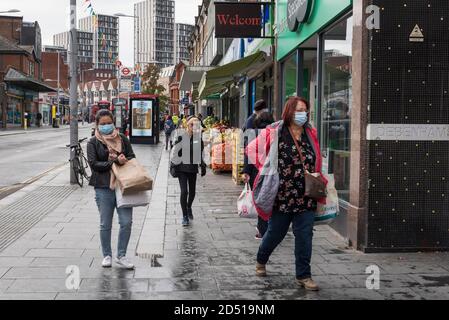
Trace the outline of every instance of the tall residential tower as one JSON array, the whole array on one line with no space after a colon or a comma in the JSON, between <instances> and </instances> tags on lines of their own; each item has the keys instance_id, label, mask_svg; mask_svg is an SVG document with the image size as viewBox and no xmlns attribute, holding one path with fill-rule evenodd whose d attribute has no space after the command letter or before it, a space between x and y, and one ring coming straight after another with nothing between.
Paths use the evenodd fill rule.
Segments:
<instances>
[{"instance_id":1,"label":"tall residential tower","mask_svg":"<svg viewBox=\"0 0 449 320\"><path fill-rule=\"evenodd\" d=\"M140 64L143 70L145 65L153 63L162 68L174 65L175 61L175 0L147 0L134 5L134 15L138 17L135 22L135 26L136 30L135 35L134 56L136 64Z\"/></svg>"},{"instance_id":2,"label":"tall residential tower","mask_svg":"<svg viewBox=\"0 0 449 320\"><path fill-rule=\"evenodd\" d=\"M188 48L191 35L195 26L186 24L176 23L175 30L175 40L176 38L175 47L175 64L181 61L189 61L190 54Z\"/></svg>"},{"instance_id":3,"label":"tall residential tower","mask_svg":"<svg viewBox=\"0 0 449 320\"><path fill-rule=\"evenodd\" d=\"M116 70L116 66L115 64L116 60L119 55L119 20L116 16L98 15L96 16L89 16L79 20L79 30L93 33L93 61L95 69L110 70Z\"/></svg>"}]
</instances>

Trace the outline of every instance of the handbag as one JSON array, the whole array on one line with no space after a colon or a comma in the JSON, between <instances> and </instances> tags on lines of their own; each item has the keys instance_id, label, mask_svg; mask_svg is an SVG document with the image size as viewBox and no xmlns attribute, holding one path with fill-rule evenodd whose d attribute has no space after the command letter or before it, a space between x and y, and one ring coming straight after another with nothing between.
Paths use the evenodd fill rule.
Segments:
<instances>
[{"instance_id":1,"label":"handbag","mask_svg":"<svg viewBox=\"0 0 449 320\"><path fill-rule=\"evenodd\" d=\"M141 191L126 195L123 195L118 185L115 189L116 195L117 208L126 208L145 207L149 205L149 195L147 191Z\"/></svg>"},{"instance_id":2,"label":"handbag","mask_svg":"<svg viewBox=\"0 0 449 320\"><path fill-rule=\"evenodd\" d=\"M243 218L247 218L254 219L258 217L258 214L253 202L253 193L248 183L246 183L245 187L239 198L237 202L238 212L239 216Z\"/></svg>"},{"instance_id":3,"label":"handbag","mask_svg":"<svg viewBox=\"0 0 449 320\"><path fill-rule=\"evenodd\" d=\"M327 197L326 184L322 178L320 173L311 173L304 169L305 180L305 196L312 199L316 200L321 199ZM292 132L290 128L289 129L290 134L294 142L299 154L301 163L304 167L304 163L301 158L301 149Z\"/></svg>"},{"instance_id":4,"label":"handbag","mask_svg":"<svg viewBox=\"0 0 449 320\"><path fill-rule=\"evenodd\" d=\"M176 169L176 165L174 163L170 162L170 168L169 170L170 174L173 178L177 178L179 176Z\"/></svg>"},{"instance_id":5,"label":"handbag","mask_svg":"<svg viewBox=\"0 0 449 320\"><path fill-rule=\"evenodd\" d=\"M121 166L114 163L112 167L113 172L118 186L123 195L126 195L141 191L152 190L153 186L153 181L146 169L135 159L131 159L125 164Z\"/></svg>"}]
</instances>

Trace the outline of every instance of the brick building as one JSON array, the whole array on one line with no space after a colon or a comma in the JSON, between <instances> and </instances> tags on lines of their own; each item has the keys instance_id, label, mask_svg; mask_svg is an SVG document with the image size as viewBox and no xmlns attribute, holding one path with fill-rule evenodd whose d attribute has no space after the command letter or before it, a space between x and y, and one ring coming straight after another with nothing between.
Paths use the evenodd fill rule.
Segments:
<instances>
[{"instance_id":1,"label":"brick building","mask_svg":"<svg viewBox=\"0 0 449 320\"><path fill-rule=\"evenodd\" d=\"M38 113L43 113L39 106L39 93L44 92L52 92L56 91L42 81L42 54L41 31L38 22L23 22L23 17L0 16L0 118L0 128L15 127L23 127L25 124L25 116L27 116L28 124L34 124Z\"/></svg>"}]
</instances>

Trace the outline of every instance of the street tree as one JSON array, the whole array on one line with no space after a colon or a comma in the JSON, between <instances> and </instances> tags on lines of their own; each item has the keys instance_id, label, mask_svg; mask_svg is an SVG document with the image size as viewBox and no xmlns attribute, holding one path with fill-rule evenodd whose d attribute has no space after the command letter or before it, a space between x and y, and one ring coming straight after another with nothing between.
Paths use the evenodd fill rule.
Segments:
<instances>
[{"instance_id":1,"label":"street tree","mask_svg":"<svg viewBox=\"0 0 449 320\"><path fill-rule=\"evenodd\" d=\"M160 68L155 64L148 64L142 76L142 92L145 94L159 95L160 109L163 114L168 108L169 100L168 93L165 92L166 90L164 86L159 83L160 73Z\"/></svg>"}]
</instances>

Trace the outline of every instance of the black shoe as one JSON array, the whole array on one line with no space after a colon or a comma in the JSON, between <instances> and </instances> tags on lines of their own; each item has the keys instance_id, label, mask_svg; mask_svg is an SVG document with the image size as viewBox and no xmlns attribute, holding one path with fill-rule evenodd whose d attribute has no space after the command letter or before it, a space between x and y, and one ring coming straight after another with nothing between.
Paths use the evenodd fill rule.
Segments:
<instances>
[{"instance_id":1,"label":"black shoe","mask_svg":"<svg viewBox=\"0 0 449 320\"><path fill-rule=\"evenodd\" d=\"M187 217L183 217L182 226L186 227L189 226L190 223L188 218Z\"/></svg>"},{"instance_id":2,"label":"black shoe","mask_svg":"<svg viewBox=\"0 0 449 320\"><path fill-rule=\"evenodd\" d=\"M192 209L190 209L192 208L188 209L188 216L190 220L193 220L194 219Z\"/></svg>"}]
</instances>

